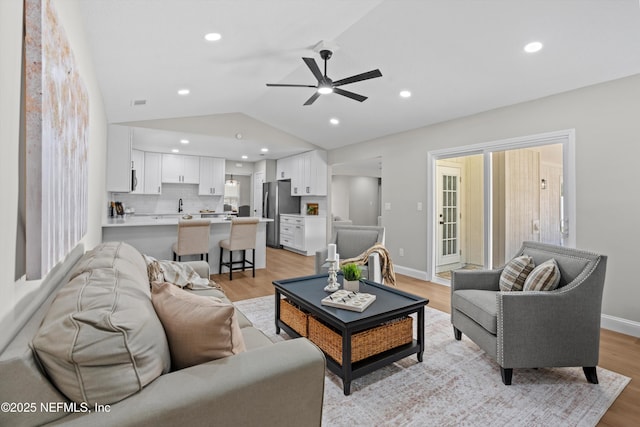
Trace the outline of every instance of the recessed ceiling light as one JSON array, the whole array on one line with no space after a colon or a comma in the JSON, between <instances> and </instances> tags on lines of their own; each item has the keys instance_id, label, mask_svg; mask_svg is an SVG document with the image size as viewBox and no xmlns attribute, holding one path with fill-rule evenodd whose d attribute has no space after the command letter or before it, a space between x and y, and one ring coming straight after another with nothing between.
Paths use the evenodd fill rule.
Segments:
<instances>
[{"instance_id":1,"label":"recessed ceiling light","mask_svg":"<svg viewBox=\"0 0 640 427\"><path fill-rule=\"evenodd\" d=\"M242 155L241 158L245 160L249 158L248 157L247 155Z\"/></svg>"},{"instance_id":2,"label":"recessed ceiling light","mask_svg":"<svg viewBox=\"0 0 640 427\"><path fill-rule=\"evenodd\" d=\"M404 98L408 98L412 95L410 91L406 90L402 90L399 94L400 96Z\"/></svg>"},{"instance_id":3,"label":"recessed ceiling light","mask_svg":"<svg viewBox=\"0 0 640 427\"><path fill-rule=\"evenodd\" d=\"M179 91L178 89L178 94L184 96L189 94L190 92L190 90L188 89L180 89Z\"/></svg>"},{"instance_id":4,"label":"recessed ceiling light","mask_svg":"<svg viewBox=\"0 0 640 427\"><path fill-rule=\"evenodd\" d=\"M209 33L204 36L205 40L210 41L217 41L221 39L221 34L217 33Z\"/></svg>"},{"instance_id":5,"label":"recessed ceiling light","mask_svg":"<svg viewBox=\"0 0 640 427\"><path fill-rule=\"evenodd\" d=\"M528 43L524 48L525 52L530 53L534 53L540 51L544 45L540 42L536 41L534 42Z\"/></svg>"},{"instance_id":6,"label":"recessed ceiling light","mask_svg":"<svg viewBox=\"0 0 640 427\"><path fill-rule=\"evenodd\" d=\"M184 144L188 144L190 141L186 139L182 139L181 138L180 143Z\"/></svg>"},{"instance_id":7,"label":"recessed ceiling light","mask_svg":"<svg viewBox=\"0 0 640 427\"><path fill-rule=\"evenodd\" d=\"M262 147L261 152L265 153L269 151L269 149L267 148L263 148Z\"/></svg>"},{"instance_id":8,"label":"recessed ceiling light","mask_svg":"<svg viewBox=\"0 0 640 427\"><path fill-rule=\"evenodd\" d=\"M329 120L332 125L338 125L340 123L339 119L335 118L332 118Z\"/></svg>"},{"instance_id":9,"label":"recessed ceiling light","mask_svg":"<svg viewBox=\"0 0 640 427\"><path fill-rule=\"evenodd\" d=\"M179 149L172 149L171 151L174 153L179 153Z\"/></svg>"}]
</instances>

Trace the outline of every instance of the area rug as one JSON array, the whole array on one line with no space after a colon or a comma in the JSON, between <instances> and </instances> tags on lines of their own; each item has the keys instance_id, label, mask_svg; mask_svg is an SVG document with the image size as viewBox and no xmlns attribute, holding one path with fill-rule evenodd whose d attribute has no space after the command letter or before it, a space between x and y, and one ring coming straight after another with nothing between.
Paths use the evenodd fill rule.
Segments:
<instances>
[{"instance_id":1,"label":"area rug","mask_svg":"<svg viewBox=\"0 0 640 427\"><path fill-rule=\"evenodd\" d=\"M426 346L423 363L419 363L414 355L353 381L350 396L344 396L341 379L327 370L326 375L322 426L569 426L594 426L629 382L629 378L598 367L599 385L587 384L581 368L527 369L514 370L512 386L503 385L498 365L464 335L462 341L454 341L448 314L427 307L425 315L425 328ZM261 330L275 342L290 338L283 332L279 335L275 335L274 316L274 296L238 301L235 305Z\"/></svg>"}]
</instances>

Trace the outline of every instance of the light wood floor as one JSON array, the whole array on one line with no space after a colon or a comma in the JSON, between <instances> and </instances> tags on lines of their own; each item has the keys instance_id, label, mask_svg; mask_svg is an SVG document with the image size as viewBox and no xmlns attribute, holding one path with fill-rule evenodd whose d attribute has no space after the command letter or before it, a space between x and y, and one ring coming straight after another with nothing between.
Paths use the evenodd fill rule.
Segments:
<instances>
[{"instance_id":1,"label":"light wood floor","mask_svg":"<svg viewBox=\"0 0 640 427\"><path fill-rule=\"evenodd\" d=\"M599 426L640 426L640 339L603 329L601 333L600 361L599 366L632 378L630 382L600 421ZM267 269L257 270L255 279L250 270L245 272L234 272L234 279L230 282L228 274L212 275L212 279L222 286L229 298L236 301L274 294L272 281L282 279L314 274L314 258L295 254L289 251L267 248ZM416 279L402 275L397 275L398 288L430 299L429 307L445 312L450 313L450 291L448 287ZM517 380L517 372L513 380Z\"/></svg>"}]
</instances>

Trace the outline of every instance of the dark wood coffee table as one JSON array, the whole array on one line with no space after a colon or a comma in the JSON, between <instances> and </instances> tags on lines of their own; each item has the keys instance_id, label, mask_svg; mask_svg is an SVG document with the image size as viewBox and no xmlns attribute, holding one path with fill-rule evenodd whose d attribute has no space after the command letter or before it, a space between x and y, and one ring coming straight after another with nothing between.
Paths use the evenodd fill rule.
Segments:
<instances>
[{"instance_id":1,"label":"dark wood coffee table","mask_svg":"<svg viewBox=\"0 0 640 427\"><path fill-rule=\"evenodd\" d=\"M283 296L307 313L339 333L342 338L342 364L336 361L326 353L327 367L343 380L344 395L349 395L352 380L415 353L419 362L423 361L424 345L424 308L429 300L387 286L364 280L360 285L360 291L376 295L376 301L361 313L322 305L320 300L330 294L323 290L327 282L327 274L274 281L275 295L275 325L277 334L282 329L293 338L302 336L280 319L280 301ZM417 338L408 343L371 356L363 360L352 363L352 335L357 333L375 328L386 322L406 317L413 313L417 313ZM343 282L340 275L338 281Z\"/></svg>"}]
</instances>

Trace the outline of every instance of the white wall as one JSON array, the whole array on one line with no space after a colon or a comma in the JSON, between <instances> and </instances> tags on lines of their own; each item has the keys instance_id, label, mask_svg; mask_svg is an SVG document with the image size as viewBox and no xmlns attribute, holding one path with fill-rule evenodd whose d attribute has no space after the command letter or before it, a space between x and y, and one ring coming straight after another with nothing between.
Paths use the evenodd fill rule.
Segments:
<instances>
[{"instance_id":1,"label":"white wall","mask_svg":"<svg viewBox=\"0 0 640 427\"><path fill-rule=\"evenodd\" d=\"M24 254L15 250L21 228L19 221L19 141L21 98L20 94L21 82L22 23L23 0L0 0L0 68L2 75L0 82L0 139L3 149L0 171L3 206L0 210L0 234L4 243L0 247L0 333L5 334L5 326L15 321L30 301L29 294L38 291L41 281L25 282L20 276L20 263L24 263ZM78 0L67 0L53 2L75 55L75 60L88 91L90 102L89 147L88 151L89 175L89 208L88 231L82 241L87 249L101 242L101 227L104 201L106 144L106 117L91 58L91 53L87 45L79 14Z\"/></svg>"},{"instance_id":2,"label":"white wall","mask_svg":"<svg viewBox=\"0 0 640 427\"><path fill-rule=\"evenodd\" d=\"M637 284L637 243L640 239L640 232L635 222L640 216L640 199L637 195L640 170L637 165L640 154L640 74L630 77L488 112L329 151L329 165L363 152L382 156L382 204L391 203L391 210L383 210L383 219L386 229L386 242L395 264L420 271L427 271L427 211L418 212L415 208L417 201L425 202L427 191L427 153L432 150L466 145L572 128L576 129L577 224L573 224L578 248L609 255L603 302L603 314L640 323L640 312L636 303L640 300L640 288ZM404 247L405 257L400 257L397 250ZM412 183L411 189L406 186L408 173Z\"/></svg>"},{"instance_id":3,"label":"white wall","mask_svg":"<svg viewBox=\"0 0 640 427\"><path fill-rule=\"evenodd\" d=\"M332 213L334 216L339 217L343 220L350 219L349 205L350 183L350 177L342 175L333 175L331 178L331 199Z\"/></svg>"}]
</instances>

